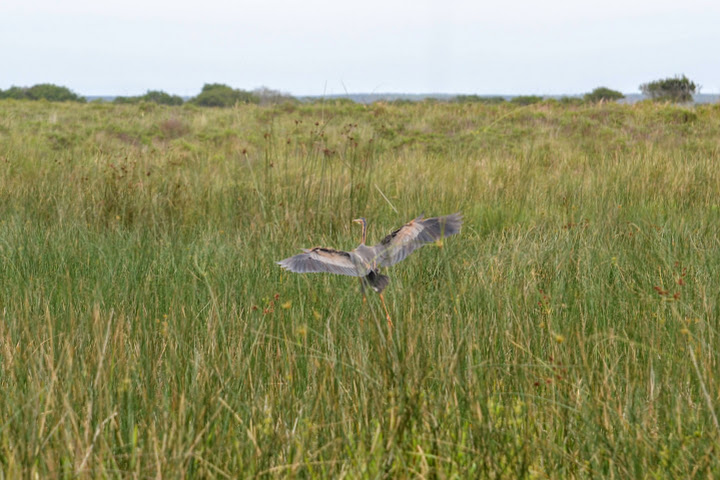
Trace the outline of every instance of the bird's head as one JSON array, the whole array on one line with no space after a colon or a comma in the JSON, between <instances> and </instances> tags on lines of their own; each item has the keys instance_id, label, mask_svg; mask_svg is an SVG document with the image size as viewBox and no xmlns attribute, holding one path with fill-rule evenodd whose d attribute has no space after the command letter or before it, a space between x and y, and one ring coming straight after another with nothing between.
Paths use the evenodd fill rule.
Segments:
<instances>
[{"instance_id":1,"label":"bird's head","mask_svg":"<svg viewBox=\"0 0 720 480\"><path fill-rule=\"evenodd\" d=\"M362 241L361 239L362 244L365 244L366 238L366 220L363 216L359 218L353 220L354 223L359 223L362 227Z\"/></svg>"}]
</instances>

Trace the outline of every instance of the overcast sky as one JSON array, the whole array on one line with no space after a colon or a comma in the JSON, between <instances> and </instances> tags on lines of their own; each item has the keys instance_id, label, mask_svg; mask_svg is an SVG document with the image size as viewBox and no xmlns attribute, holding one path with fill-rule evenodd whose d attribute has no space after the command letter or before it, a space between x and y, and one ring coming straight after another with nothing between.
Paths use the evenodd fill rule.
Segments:
<instances>
[{"instance_id":1,"label":"overcast sky","mask_svg":"<svg viewBox=\"0 0 720 480\"><path fill-rule=\"evenodd\" d=\"M720 0L417 0L413 1L369 0L346 2L339 0L120 0L0 0L0 88L53 82L85 95L136 95L151 89L182 95L196 95L204 83L225 83L242 90L265 86L295 95L366 93L580 94L602 85L627 93L637 92L641 83L682 73L702 86L702 93L720 93Z\"/></svg>"}]
</instances>

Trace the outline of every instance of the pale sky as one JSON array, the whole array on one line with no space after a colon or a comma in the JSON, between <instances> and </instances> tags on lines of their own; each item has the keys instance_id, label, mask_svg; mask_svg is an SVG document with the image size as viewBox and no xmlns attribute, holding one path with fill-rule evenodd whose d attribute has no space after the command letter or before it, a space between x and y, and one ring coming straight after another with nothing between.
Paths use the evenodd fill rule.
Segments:
<instances>
[{"instance_id":1,"label":"pale sky","mask_svg":"<svg viewBox=\"0 0 720 480\"><path fill-rule=\"evenodd\" d=\"M411 2L372 0L346 2L339 0L121 0L0 0L0 89L44 83L63 85L81 95L137 95L153 89L181 95L196 95L205 83L221 83L248 90L263 86L296 95L364 93L581 94L601 85L632 94L642 83L683 73L702 86L702 93L720 93L720 0L418 0Z\"/></svg>"}]
</instances>

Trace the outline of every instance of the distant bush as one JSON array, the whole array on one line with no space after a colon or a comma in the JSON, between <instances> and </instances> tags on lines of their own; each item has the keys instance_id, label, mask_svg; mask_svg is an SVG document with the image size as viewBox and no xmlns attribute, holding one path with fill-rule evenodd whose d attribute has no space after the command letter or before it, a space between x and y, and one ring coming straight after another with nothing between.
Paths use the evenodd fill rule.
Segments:
<instances>
[{"instance_id":1,"label":"distant bush","mask_svg":"<svg viewBox=\"0 0 720 480\"><path fill-rule=\"evenodd\" d=\"M229 86L222 84L205 84L200 94L189 101L199 106L212 107L231 107L237 104L244 103L252 103L256 104L260 103L260 98L255 94L251 92L242 90L234 89Z\"/></svg>"},{"instance_id":2,"label":"distant bush","mask_svg":"<svg viewBox=\"0 0 720 480\"><path fill-rule=\"evenodd\" d=\"M23 99L27 99L25 91L26 92L27 88L24 88L13 86L8 89L4 91L0 89L0 99L6 98L13 99L21 100Z\"/></svg>"},{"instance_id":3,"label":"distant bush","mask_svg":"<svg viewBox=\"0 0 720 480\"><path fill-rule=\"evenodd\" d=\"M181 96L171 95L163 91L148 91L145 95L139 96L122 97L122 96L114 98L113 103L120 104L134 104L142 102L149 102L164 105L169 105L173 106L182 105L184 101Z\"/></svg>"},{"instance_id":4,"label":"distant bush","mask_svg":"<svg viewBox=\"0 0 720 480\"><path fill-rule=\"evenodd\" d=\"M398 98L393 100L392 100L385 102L386 101L372 102L375 103L386 103L391 105L400 106L415 104L416 102L412 100L404 98Z\"/></svg>"},{"instance_id":5,"label":"distant bush","mask_svg":"<svg viewBox=\"0 0 720 480\"><path fill-rule=\"evenodd\" d=\"M584 103L584 99L579 97L564 96L562 97L561 97L557 100L559 104L564 105L581 105Z\"/></svg>"},{"instance_id":6,"label":"distant bush","mask_svg":"<svg viewBox=\"0 0 720 480\"><path fill-rule=\"evenodd\" d=\"M354 106L358 104L352 98L339 97L335 97L337 98L332 98L324 101L320 101L320 103L329 104L327 103L337 106Z\"/></svg>"},{"instance_id":7,"label":"distant bush","mask_svg":"<svg viewBox=\"0 0 720 480\"><path fill-rule=\"evenodd\" d=\"M532 96L519 96L513 97L510 101L510 103L523 106L528 105L539 103L543 101L543 97L531 95Z\"/></svg>"},{"instance_id":8,"label":"distant bush","mask_svg":"<svg viewBox=\"0 0 720 480\"><path fill-rule=\"evenodd\" d=\"M0 98L9 98L21 100L44 100L61 102L65 101L86 102L86 99L76 94L67 88L50 84L38 84L31 87L18 87L14 86L4 91L0 90Z\"/></svg>"},{"instance_id":9,"label":"distant bush","mask_svg":"<svg viewBox=\"0 0 720 480\"><path fill-rule=\"evenodd\" d=\"M640 85L641 92L655 101L668 101L678 103L689 102L693 100L693 95L699 87L684 75L680 77L676 77L659 80Z\"/></svg>"},{"instance_id":10,"label":"distant bush","mask_svg":"<svg viewBox=\"0 0 720 480\"><path fill-rule=\"evenodd\" d=\"M469 95L457 95L451 100L458 103L472 103L493 104L497 104L505 102L504 97L500 96L491 96Z\"/></svg>"},{"instance_id":11,"label":"distant bush","mask_svg":"<svg viewBox=\"0 0 720 480\"><path fill-rule=\"evenodd\" d=\"M113 103L118 104L132 104L139 103L141 97L137 96L117 96L113 98Z\"/></svg>"},{"instance_id":12,"label":"distant bush","mask_svg":"<svg viewBox=\"0 0 720 480\"><path fill-rule=\"evenodd\" d=\"M171 95L163 91L149 91L140 98L144 101L152 102L163 105L169 105L173 106L182 105L184 101L181 96L175 95Z\"/></svg>"},{"instance_id":13,"label":"distant bush","mask_svg":"<svg viewBox=\"0 0 720 480\"><path fill-rule=\"evenodd\" d=\"M610 89L606 87L597 87L592 92L585 94L584 99L589 102L614 101L625 98L621 92Z\"/></svg>"},{"instance_id":14,"label":"distant bush","mask_svg":"<svg viewBox=\"0 0 720 480\"><path fill-rule=\"evenodd\" d=\"M184 123L181 119L177 118L170 118L163 121L159 124L159 129L161 133L164 138L171 139L178 138L188 133L190 130L186 123Z\"/></svg>"},{"instance_id":15,"label":"distant bush","mask_svg":"<svg viewBox=\"0 0 720 480\"><path fill-rule=\"evenodd\" d=\"M260 105L273 105L287 103L299 103L299 100L292 96L281 92L280 91L271 89L263 86L253 90L252 94L256 96Z\"/></svg>"}]
</instances>

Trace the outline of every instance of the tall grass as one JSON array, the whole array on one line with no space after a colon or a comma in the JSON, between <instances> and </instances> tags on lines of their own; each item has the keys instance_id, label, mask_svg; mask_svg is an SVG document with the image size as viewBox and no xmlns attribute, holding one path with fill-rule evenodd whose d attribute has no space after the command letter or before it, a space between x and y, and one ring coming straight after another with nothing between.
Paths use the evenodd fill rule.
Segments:
<instances>
[{"instance_id":1,"label":"tall grass","mask_svg":"<svg viewBox=\"0 0 720 480\"><path fill-rule=\"evenodd\" d=\"M50 104L0 101L0 469L3 477L235 477L464 478L715 477L720 475L719 448L720 188L720 111L715 105L688 109L662 105L602 106L417 104L357 106L345 103L218 110L178 107ZM396 328L388 332L377 297L363 302L355 279L326 275L291 275L274 262L313 244L352 249L360 238L349 219L366 216L372 241L420 213L436 216L460 210L466 219L461 235L421 250L391 270L387 301Z\"/></svg>"}]
</instances>

